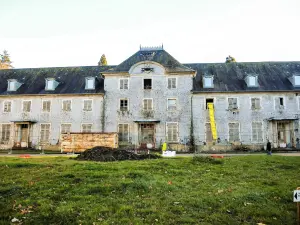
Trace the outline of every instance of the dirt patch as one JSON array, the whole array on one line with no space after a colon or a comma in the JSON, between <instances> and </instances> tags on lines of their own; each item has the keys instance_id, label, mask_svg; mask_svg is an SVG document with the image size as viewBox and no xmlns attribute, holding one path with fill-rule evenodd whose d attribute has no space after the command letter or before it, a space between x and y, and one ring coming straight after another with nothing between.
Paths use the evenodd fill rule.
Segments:
<instances>
[{"instance_id":1,"label":"dirt patch","mask_svg":"<svg viewBox=\"0 0 300 225\"><path fill-rule=\"evenodd\" d=\"M102 147L98 146L87 150L83 152L74 159L81 160L102 161L114 161L131 160L135 160L154 159L161 158L161 156L154 154L136 154L131 151L126 150L122 149L114 149L106 147Z\"/></svg>"}]
</instances>

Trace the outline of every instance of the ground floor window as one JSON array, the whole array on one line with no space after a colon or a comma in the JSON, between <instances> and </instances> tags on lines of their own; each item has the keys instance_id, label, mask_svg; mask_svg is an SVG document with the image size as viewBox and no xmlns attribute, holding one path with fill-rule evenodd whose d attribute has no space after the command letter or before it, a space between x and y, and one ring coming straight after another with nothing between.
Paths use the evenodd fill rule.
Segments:
<instances>
[{"instance_id":1,"label":"ground floor window","mask_svg":"<svg viewBox=\"0 0 300 225\"><path fill-rule=\"evenodd\" d=\"M0 127L1 131L0 129L0 141L1 143L5 143L9 141L10 140L11 132L11 125L9 124L2 124Z\"/></svg>"},{"instance_id":2,"label":"ground floor window","mask_svg":"<svg viewBox=\"0 0 300 225\"><path fill-rule=\"evenodd\" d=\"M71 124L61 124L61 133L70 133L71 129Z\"/></svg>"},{"instance_id":3,"label":"ground floor window","mask_svg":"<svg viewBox=\"0 0 300 225\"><path fill-rule=\"evenodd\" d=\"M240 137L239 124L240 123L229 123L229 141L238 141L240 140L239 135Z\"/></svg>"},{"instance_id":4,"label":"ground floor window","mask_svg":"<svg viewBox=\"0 0 300 225\"><path fill-rule=\"evenodd\" d=\"M170 142L178 142L178 123L167 123L166 128L167 126L167 141Z\"/></svg>"},{"instance_id":5,"label":"ground floor window","mask_svg":"<svg viewBox=\"0 0 300 225\"><path fill-rule=\"evenodd\" d=\"M119 142L128 142L129 138L129 125L127 124L119 124L118 127L118 134Z\"/></svg>"},{"instance_id":6,"label":"ground floor window","mask_svg":"<svg viewBox=\"0 0 300 225\"><path fill-rule=\"evenodd\" d=\"M257 142L263 142L263 136L262 127L262 123L260 122L252 122L252 141Z\"/></svg>"},{"instance_id":7,"label":"ground floor window","mask_svg":"<svg viewBox=\"0 0 300 225\"><path fill-rule=\"evenodd\" d=\"M49 142L50 132L50 124L41 124L41 134L40 132L41 137L41 139L40 137L41 142Z\"/></svg>"},{"instance_id":8,"label":"ground floor window","mask_svg":"<svg viewBox=\"0 0 300 225\"><path fill-rule=\"evenodd\" d=\"M82 132L84 133L88 133L92 132L92 124L82 124Z\"/></svg>"}]
</instances>

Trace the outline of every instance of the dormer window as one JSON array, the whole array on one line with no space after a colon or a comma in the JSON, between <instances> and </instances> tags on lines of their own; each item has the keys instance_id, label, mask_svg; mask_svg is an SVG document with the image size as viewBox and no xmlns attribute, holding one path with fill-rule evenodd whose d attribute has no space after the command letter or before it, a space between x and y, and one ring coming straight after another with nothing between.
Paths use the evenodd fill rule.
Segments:
<instances>
[{"instance_id":1,"label":"dormer window","mask_svg":"<svg viewBox=\"0 0 300 225\"><path fill-rule=\"evenodd\" d=\"M91 90L95 89L95 77L86 77L85 89L87 90Z\"/></svg>"},{"instance_id":2,"label":"dormer window","mask_svg":"<svg viewBox=\"0 0 300 225\"><path fill-rule=\"evenodd\" d=\"M247 79L247 86L250 87L258 87L258 81L257 76L248 76Z\"/></svg>"},{"instance_id":3,"label":"dormer window","mask_svg":"<svg viewBox=\"0 0 300 225\"><path fill-rule=\"evenodd\" d=\"M9 79L11 80L8 80L8 84L7 91L15 91L21 86L21 82L20 84L17 80L13 79Z\"/></svg>"},{"instance_id":4,"label":"dormer window","mask_svg":"<svg viewBox=\"0 0 300 225\"><path fill-rule=\"evenodd\" d=\"M47 77L46 82L45 90L51 91L52 90L56 90L54 89L58 86L59 82L58 82L53 78L48 78Z\"/></svg>"},{"instance_id":5,"label":"dormer window","mask_svg":"<svg viewBox=\"0 0 300 225\"><path fill-rule=\"evenodd\" d=\"M300 75L294 75L294 86L300 87Z\"/></svg>"},{"instance_id":6,"label":"dormer window","mask_svg":"<svg viewBox=\"0 0 300 225\"><path fill-rule=\"evenodd\" d=\"M203 79L203 88L213 88L214 87L213 80L213 76L204 76Z\"/></svg>"}]
</instances>

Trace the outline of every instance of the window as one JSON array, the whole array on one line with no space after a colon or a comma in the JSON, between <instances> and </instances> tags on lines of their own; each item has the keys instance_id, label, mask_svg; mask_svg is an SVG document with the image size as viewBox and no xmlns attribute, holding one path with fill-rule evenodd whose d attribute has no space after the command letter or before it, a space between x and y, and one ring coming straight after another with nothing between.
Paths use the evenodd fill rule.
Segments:
<instances>
[{"instance_id":1,"label":"window","mask_svg":"<svg viewBox=\"0 0 300 225\"><path fill-rule=\"evenodd\" d=\"M42 111L45 112L50 112L51 106L51 101L50 100L46 100L42 102Z\"/></svg>"},{"instance_id":2,"label":"window","mask_svg":"<svg viewBox=\"0 0 300 225\"><path fill-rule=\"evenodd\" d=\"M261 122L252 122L252 141L255 142L263 142L262 124Z\"/></svg>"},{"instance_id":3,"label":"window","mask_svg":"<svg viewBox=\"0 0 300 225\"><path fill-rule=\"evenodd\" d=\"M11 112L11 105L12 105L11 101L4 101L3 108L3 112L7 113L10 112Z\"/></svg>"},{"instance_id":4,"label":"window","mask_svg":"<svg viewBox=\"0 0 300 225\"><path fill-rule=\"evenodd\" d=\"M62 103L62 110L66 112L72 111L71 110L71 100L63 100Z\"/></svg>"},{"instance_id":5,"label":"window","mask_svg":"<svg viewBox=\"0 0 300 225\"><path fill-rule=\"evenodd\" d=\"M251 98L251 109L254 110L260 109L260 98Z\"/></svg>"},{"instance_id":6,"label":"window","mask_svg":"<svg viewBox=\"0 0 300 225\"><path fill-rule=\"evenodd\" d=\"M49 142L50 132L50 124L41 124L41 142Z\"/></svg>"},{"instance_id":7,"label":"window","mask_svg":"<svg viewBox=\"0 0 300 225\"><path fill-rule=\"evenodd\" d=\"M126 99L120 99L120 110L123 111L128 111L128 100Z\"/></svg>"},{"instance_id":8,"label":"window","mask_svg":"<svg viewBox=\"0 0 300 225\"><path fill-rule=\"evenodd\" d=\"M168 78L168 89L173 89L177 88L177 85L176 78Z\"/></svg>"},{"instance_id":9,"label":"window","mask_svg":"<svg viewBox=\"0 0 300 225\"><path fill-rule=\"evenodd\" d=\"M294 75L294 85L296 86L300 86L300 75Z\"/></svg>"},{"instance_id":10,"label":"window","mask_svg":"<svg viewBox=\"0 0 300 225\"><path fill-rule=\"evenodd\" d=\"M177 142L178 140L178 124L176 123L167 123L167 141L170 142Z\"/></svg>"},{"instance_id":11,"label":"window","mask_svg":"<svg viewBox=\"0 0 300 225\"><path fill-rule=\"evenodd\" d=\"M126 90L124 89L129 89L128 86L129 88L128 82L129 84L129 80L127 78L125 79L120 79L120 89Z\"/></svg>"},{"instance_id":12,"label":"window","mask_svg":"<svg viewBox=\"0 0 300 225\"><path fill-rule=\"evenodd\" d=\"M23 112L30 112L31 110L31 101L23 101Z\"/></svg>"},{"instance_id":13,"label":"window","mask_svg":"<svg viewBox=\"0 0 300 225\"><path fill-rule=\"evenodd\" d=\"M247 82L248 86L249 87L257 87L258 85L257 80L257 76L248 76L248 84Z\"/></svg>"},{"instance_id":14,"label":"window","mask_svg":"<svg viewBox=\"0 0 300 225\"><path fill-rule=\"evenodd\" d=\"M144 89L152 89L152 79L144 79Z\"/></svg>"},{"instance_id":15,"label":"window","mask_svg":"<svg viewBox=\"0 0 300 225\"><path fill-rule=\"evenodd\" d=\"M153 100L151 99L144 99L143 102L143 110L152 110L153 108Z\"/></svg>"},{"instance_id":16,"label":"window","mask_svg":"<svg viewBox=\"0 0 300 225\"><path fill-rule=\"evenodd\" d=\"M284 98L282 97L275 97L275 108L276 110L280 109L284 109Z\"/></svg>"},{"instance_id":17,"label":"window","mask_svg":"<svg viewBox=\"0 0 300 225\"><path fill-rule=\"evenodd\" d=\"M177 106L177 100L175 99L168 99L167 102L167 109L170 110L176 110Z\"/></svg>"},{"instance_id":18,"label":"window","mask_svg":"<svg viewBox=\"0 0 300 225\"><path fill-rule=\"evenodd\" d=\"M206 76L208 77L203 77L203 87L206 88L213 88L214 84L213 86L213 77L211 76Z\"/></svg>"},{"instance_id":19,"label":"window","mask_svg":"<svg viewBox=\"0 0 300 225\"><path fill-rule=\"evenodd\" d=\"M54 80L46 80L46 90L54 90L55 89L54 84Z\"/></svg>"},{"instance_id":20,"label":"window","mask_svg":"<svg viewBox=\"0 0 300 225\"><path fill-rule=\"evenodd\" d=\"M95 78L93 77L87 77L85 83L86 81L85 88L85 89L90 90L95 89Z\"/></svg>"},{"instance_id":21,"label":"window","mask_svg":"<svg viewBox=\"0 0 300 225\"><path fill-rule=\"evenodd\" d=\"M92 100L84 100L83 103L83 111L92 111Z\"/></svg>"},{"instance_id":22,"label":"window","mask_svg":"<svg viewBox=\"0 0 300 225\"><path fill-rule=\"evenodd\" d=\"M5 144L10 140L11 132L11 125L9 124L2 124L0 127L1 131L0 129L0 142L1 144Z\"/></svg>"},{"instance_id":23,"label":"window","mask_svg":"<svg viewBox=\"0 0 300 225\"><path fill-rule=\"evenodd\" d=\"M128 142L129 140L129 125L127 124L119 124L118 127L118 136L119 142Z\"/></svg>"},{"instance_id":24,"label":"window","mask_svg":"<svg viewBox=\"0 0 300 225\"><path fill-rule=\"evenodd\" d=\"M83 133L87 133L92 132L92 124L82 124L82 131Z\"/></svg>"},{"instance_id":25,"label":"window","mask_svg":"<svg viewBox=\"0 0 300 225\"><path fill-rule=\"evenodd\" d=\"M228 98L228 109L230 110L234 110L238 109L237 102L237 98Z\"/></svg>"},{"instance_id":26,"label":"window","mask_svg":"<svg viewBox=\"0 0 300 225\"><path fill-rule=\"evenodd\" d=\"M208 98L206 100L206 109L208 109L208 103L214 103L214 99Z\"/></svg>"},{"instance_id":27,"label":"window","mask_svg":"<svg viewBox=\"0 0 300 225\"><path fill-rule=\"evenodd\" d=\"M239 123L229 123L229 141L238 141L240 140L239 135Z\"/></svg>"},{"instance_id":28,"label":"window","mask_svg":"<svg viewBox=\"0 0 300 225\"><path fill-rule=\"evenodd\" d=\"M61 124L61 133L70 133L71 131L71 124Z\"/></svg>"},{"instance_id":29,"label":"window","mask_svg":"<svg viewBox=\"0 0 300 225\"><path fill-rule=\"evenodd\" d=\"M16 89L16 82L14 81L8 81L8 90L11 91L15 91Z\"/></svg>"}]
</instances>

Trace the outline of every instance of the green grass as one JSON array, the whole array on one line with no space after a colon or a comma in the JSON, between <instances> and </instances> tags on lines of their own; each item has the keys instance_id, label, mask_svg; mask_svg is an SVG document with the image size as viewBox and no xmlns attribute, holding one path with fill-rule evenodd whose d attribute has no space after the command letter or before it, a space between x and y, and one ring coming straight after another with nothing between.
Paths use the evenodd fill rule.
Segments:
<instances>
[{"instance_id":1,"label":"green grass","mask_svg":"<svg viewBox=\"0 0 300 225\"><path fill-rule=\"evenodd\" d=\"M242 156L222 159L196 158L182 158L134 161L111 162L103 163L78 161L61 157L46 157L25 159L6 157L0 158L0 224L8 224L15 216L25 224L193 224L255 224L260 222L267 224L296 224L296 205L292 199L293 190L300 185L300 157L259 156Z\"/></svg>"}]
</instances>

